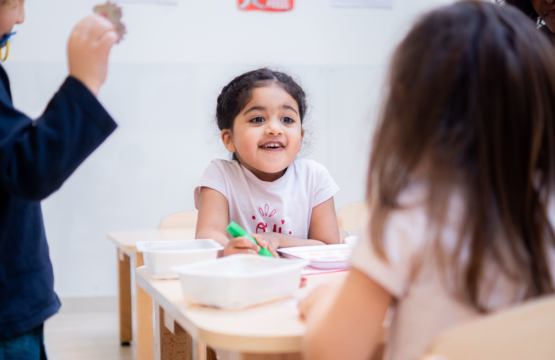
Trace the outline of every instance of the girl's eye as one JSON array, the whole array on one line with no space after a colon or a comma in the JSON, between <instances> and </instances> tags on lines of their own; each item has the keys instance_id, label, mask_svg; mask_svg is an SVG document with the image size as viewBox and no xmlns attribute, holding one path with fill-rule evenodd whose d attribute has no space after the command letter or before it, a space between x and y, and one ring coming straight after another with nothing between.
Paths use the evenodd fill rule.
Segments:
<instances>
[{"instance_id":1,"label":"girl's eye","mask_svg":"<svg viewBox=\"0 0 555 360\"><path fill-rule=\"evenodd\" d=\"M255 123L260 123L264 122L264 119L261 117L256 117L252 119L249 121Z\"/></svg>"},{"instance_id":2,"label":"girl's eye","mask_svg":"<svg viewBox=\"0 0 555 360\"><path fill-rule=\"evenodd\" d=\"M282 120L283 122L287 124L291 124L295 122L292 118L288 117L284 117Z\"/></svg>"}]
</instances>

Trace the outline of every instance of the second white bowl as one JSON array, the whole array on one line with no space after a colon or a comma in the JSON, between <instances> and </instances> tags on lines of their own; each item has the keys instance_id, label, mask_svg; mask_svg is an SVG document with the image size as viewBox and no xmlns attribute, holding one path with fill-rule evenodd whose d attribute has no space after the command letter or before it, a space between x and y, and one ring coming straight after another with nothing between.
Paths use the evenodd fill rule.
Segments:
<instances>
[{"instance_id":1,"label":"second white bowl","mask_svg":"<svg viewBox=\"0 0 555 360\"><path fill-rule=\"evenodd\" d=\"M218 243L211 239L198 239L194 240L153 241L139 242L136 245L138 251L143 253L145 265L150 276L157 279L174 279L179 276L170 269L175 266L210 260L217 258L218 253L223 247Z\"/></svg>"}]
</instances>

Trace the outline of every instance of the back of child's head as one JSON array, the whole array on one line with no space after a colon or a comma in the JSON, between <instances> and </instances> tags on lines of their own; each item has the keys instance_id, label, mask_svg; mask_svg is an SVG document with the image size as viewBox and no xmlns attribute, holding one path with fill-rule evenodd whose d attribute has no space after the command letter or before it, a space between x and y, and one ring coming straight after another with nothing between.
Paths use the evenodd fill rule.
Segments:
<instances>
[{"instance_id":1,"label":"back of child's head","mask_svg":"<svg viewBox=\"0 0 555 360\"><path fill-rule=\"evenodd\" d=\"M508 278L524 285L526 298L553 292L547 256L547 248L555 244L553 230L548 220L547 209L555 174L555 51L545 36L537 31L532 21L515 8L476 1L462 1L427 14L413 28L395 51L389 76L388 93L374 141L368 182L369 198L373 211L370 230L375 248L383 255L383 229L389 214L400 207L398 196L411 182L420 181L427 184L428 194L426 202L431 223L439 231L443 226L450 197L454 190L461 191L466 202L455 259L460 260L463 247L470 250L470 259L461 265L460 290L466 301L479 310L484 310L480 301L480 285L486 259L494 261ZM508 264L501 259L510 259Z\"/></svg>"},{"instance_id":2,"label":"back of child's head","mask_svg":"<svg viewBox=\"0 0 555 360\"><path fill-rule=\"evenodd\" d=\"M302 88L288 75L282 72L275 71L265 68L260 69L248 72L236 77L227 85L222 90L217 100L216 120L219 130L233 130L233 126L235 118L244 108L251 99L253 89L266 86L277 85L284 89L297 103L301 122L303 122L307 111L306 95Z\"/></svg>"}]
</instances>

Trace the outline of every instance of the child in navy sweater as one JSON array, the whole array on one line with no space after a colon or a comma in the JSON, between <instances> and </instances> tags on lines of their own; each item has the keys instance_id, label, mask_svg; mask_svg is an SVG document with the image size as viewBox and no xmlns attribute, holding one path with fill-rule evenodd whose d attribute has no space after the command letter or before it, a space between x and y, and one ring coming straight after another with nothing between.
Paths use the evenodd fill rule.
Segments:
<instances>
[{"instance_id":1,"label":"child in navy sweater","mask_svg":"<svg viewBox=\"0 0 555 360\"><path fill-rule=\"evenodd\" d=\"M95 97L106 77L109 52L117 37L114 27L107 19L99 15L91 15L80 22L72 32L68 45L69 75L40 118L32 120L13 107L8 77L0 65L0 359L45 359L42 323L60 309L60 302L53 289L53 273L42 218L40 201L56 191L73 172L116 128L116 124ZM0 0L0 46L4 44L14 25L24 22L24 0Z\"/></svg>"}]
</instances>

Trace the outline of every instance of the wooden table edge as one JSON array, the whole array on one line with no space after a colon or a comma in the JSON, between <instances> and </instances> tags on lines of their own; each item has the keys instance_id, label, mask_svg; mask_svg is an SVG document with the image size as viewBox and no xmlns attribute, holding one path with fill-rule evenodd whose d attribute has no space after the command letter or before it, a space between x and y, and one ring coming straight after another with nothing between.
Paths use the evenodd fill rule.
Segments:
<instances>
[{"instance_id":1,"label":"wooden table edge","mask_svg":"<svg viewBox=\"0 0 555 360\"><path fill-rule=\"evenodd\" d=\"M140 271L144 272L148 276L146 272L145 266L135 269L135 282L144 289L156 302L167 313L188 333L195 339L203 342L215 349L219 349L244 353L265 353L270 354L293 353L301 351L303 334L277 337L273 336L269 337L251 337L232 335L216 332L196 326L179 311L169 300L162 296L154 298L153 293L161 295L147 280Z\"/></svg>"},{"instance_id":2,"label":"wooden table edge","mask_svg":"<svg viewBox=\"0 0 555 360\"><path fill-rule=\"evenodd\" d=\"M109 241L113 243L117 248L125 252L131 253L135 253L138 252L136 246L127 246L123 245L116 240L111 234L116 232L108 232L106 235Z\"/></svg>"}]
</instances>

